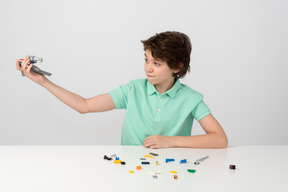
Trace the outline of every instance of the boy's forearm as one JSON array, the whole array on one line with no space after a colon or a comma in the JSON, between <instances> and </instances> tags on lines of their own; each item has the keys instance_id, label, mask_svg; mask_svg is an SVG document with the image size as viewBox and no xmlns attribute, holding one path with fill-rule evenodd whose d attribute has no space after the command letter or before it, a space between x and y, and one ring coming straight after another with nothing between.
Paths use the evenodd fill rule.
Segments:
<instances>
[{"instance_id":1,"label":"boy's forearm","mask_svg":"<svg viewBox=\"0 0 288 192\"><path fill-rule=\"evenodd\" d=\"M86 99L78 95L63 88L57 85L50 81L51 80L46 79L45 83L44 83L41 85L45 88L60 100L65 104L82 114L85 113L86 113L87 108L86 103Z\"/></svg>"},{"instance_id":2,"label":"boy's forearm","mask_svg":"<svg viewBox=\"0 0 288 192\"><path fill-rule=\"evenodd\" d=\"M228 145L228 141L226 135L218 135L215 133L210 133L208 134L192 136L175 136L171 137L171 143L172 147L182 147L201 148L226 148Z\"/></svg>"}]
</instances>

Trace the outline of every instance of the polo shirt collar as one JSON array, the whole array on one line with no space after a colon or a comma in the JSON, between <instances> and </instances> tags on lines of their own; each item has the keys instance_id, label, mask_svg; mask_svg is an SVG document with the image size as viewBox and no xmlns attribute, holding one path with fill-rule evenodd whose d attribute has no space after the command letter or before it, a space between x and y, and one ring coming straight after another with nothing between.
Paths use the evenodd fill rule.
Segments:
<instances>
[{"instance_id":1,"label":"polo shirt collar","mask_svg":"<svg viewBox=\"0 0 288 192\"><path fill-rule=\"evenodd\" d=\"M173 98L177 95L176 94L180 87L181 86L180 81L181 80L177 79L173 86L170 90L166 91L167 94L172 98Z\"/></svg>"},{"instance_id":2,"label":"polo shirt collar","mask_svg":"<svg viewBox=\"0 0 288 192\"><path fill-rule=\"evenodd\" d=\"M172 98L174 98L177 92L180 87L180 83L179 79L177 79L172 88L164 93L165 94L169 95ZM159 93L158 92L153 84L151 84L147 79L147 87L148 95L151 95L155 93Z\"/></svg>"},{"instance_id":3,"label":"polo shirt collar","mask_svg":"<svg viewBox=\"0 0 288 192\"><path fill-rule=\"evenodd\" d=\"M151 84L147 79L147 89L148 95L153 95L151 94L157 93L157 91L153 84Z\"/></svg>"}]
</instances>

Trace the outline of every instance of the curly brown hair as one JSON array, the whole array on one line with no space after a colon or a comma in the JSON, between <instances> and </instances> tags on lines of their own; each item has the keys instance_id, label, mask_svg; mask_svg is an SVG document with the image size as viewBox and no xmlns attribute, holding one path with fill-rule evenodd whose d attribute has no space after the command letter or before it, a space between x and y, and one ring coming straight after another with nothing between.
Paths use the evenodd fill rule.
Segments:
<instances>
[{"instance_id":1,"label":"curly brown hair","mask_svg":"<svg viewBox=\"0 0 288 192\"><path fill-rule=\"evenodd\" d=\"M187 71L190 72L190 57L192 49L190 38L185 34L180 32L172 31L166 31L155 35L146 40L142 40L144 47L144 51L149 50L151 51L153 57L162 61L166 62L171 69L176 70L180 70L179 72L174 74L174 78L182 78L186 75Z\"/></svg>"}]
</instances>

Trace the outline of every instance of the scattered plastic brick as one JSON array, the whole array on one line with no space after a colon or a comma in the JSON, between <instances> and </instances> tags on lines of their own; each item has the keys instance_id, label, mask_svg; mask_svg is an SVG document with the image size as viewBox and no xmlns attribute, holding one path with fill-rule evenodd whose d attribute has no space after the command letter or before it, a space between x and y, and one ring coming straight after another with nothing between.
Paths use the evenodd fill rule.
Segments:
<instances>
[{"instance_id":1,"label":"scattered plastic brick","mask_svg":"<svg viewBox=\"0 0 288 192\"><path fill-rule=\"evenodd\" d=\"M158 176L156 175L151 176L154 178L152 179L158 179Z\"/></svg>"},{"instance_id":2,"label":"scattered plastic brick","mask_svg":"<svg viewBox=\"0 0 288 192\"><path fill-rule=\"evenodd\" d=\"M172 176L175 178L173 179L178 179L178 176L176 175Z\"/></svg>"},{"instance_id":3,"label":"scattered plastic brick","mask_svg":"<svg viewBox=\"0 0 288 192\"><path fill-rule=\"evenodd\" d=\"M146 160L146 158L140 158L140 160Z\"/></svg>"},{"instance_id":4,"label":"scattered plastic brick","mask_svg":"<svg viewBox=\"0 0 288 192\"><path fill-rule=\"evenodd\" d=\"M236 165L231 165L230 164L229 169L235 170L236 169Z\"/></svg>"},{"instance_id":5,"label":"scattered plastic brick","mask_svg":"<svg viewBox=\"0 0 288 192\"><path fill-rule=\"evenodd\" d=\"M175 174L178 172L176 171L170 171L170 173Z\"/></svg>"},{"instance_id":6,"label":"scattered plastic brick","mask_svg":"<svg viewBox=\"0 0 288 192\"><path fill-rule=\"evenodd\" d=\"M200 163L201 162L207 159L208 158L210 157L208 156L204 156L206 157L203 157L199 159L194 162L195 165L199 165Z\"/></svg>"},{"instance_id":7,"label":"scattered plastic brick","mask_svg":"<svg viewBox=\"0 0 288 192\"><path fill-rule=\"evenodd\" d=\"M132 170L130 170L129 173L134 173L134 171Z\"/></svg>"},{"instance_id":8,"label":"scattered plastic brick","mask_svg":"<svg viewBox=\"0 0 288 192\"><path fill-rule=\"evenodd\" d=\"M149 154L147 155L146 155L143 157L155 158Z\"/></svg>"},{"instance_id":9,"label":"scattered plastic brick","mask_svg":"<svg viewBox=\"0 0 288 192\"><path fill-rule=\"evenodd\" d=\"M118 156L115 154L113 154L109 157L112 158Z\"/></svg>"},{"instance_id":10,"label":"scattered plastic brick","mask_svg":"<svg viewBox=\"0 0 288 192\"><path fill-rule=\"evenodd\" d=\"M119 160L119 157L116 157L115 160Z\"/></svg>"},{"instance_id":11,"label":"scattered plastic brick","mask_svg":"<svg viewBox=\"0 0 288 192\"><path fill-rule=\"evenodd\" d=\"M195 173L196 171L197 170L190 169L186 170L191 173Z\"/></svg>"},{"instance_id":12,"label":"scattered plastic brick","mask_svg":"<svg viewBox=\"0 0 288 192\"><path fill-rule=\"evenodd\" d=\"M175 159L170 159L166 158L166 163L171 161L175 161Z\"/></svg>"},{"instance_id":13,"label":"scattered plastic brick","mask_svg":"<svg viewBox=\"0 0 288 192\"><path fill-rule=\"evenodd\" d=\"M158 161L156 161L156 165L159 165Z\"/></svg>"},{"instance_id":14,"label":"scattered plastic brick","mask_svg":"<svg viewBox=\"0 0 288 192\"><path fill-rule=\"evenodd\" d=\"M179 162L181 163L187 163L187 161L188 160L184 159Z\"/></svg>"},{"instance_id":15,"label":"scattered plastic brick","mask_svg":"<svg viewBox=\"0 0 288 192\"><path fill-rule=\"evenodd\" d=\"M104 159L109 160L109 161L113 159L111 158L110 158L105 155L104 154Z\"/></svg>"},{"instance_id":16,"label":"scattered plastic brick","mask_svg":"<svg viewBox=\"0 0 288 192\"><path fill-rule=\"evenodd\" d=\"M141 169L141 166L136 166L136 169L139 170Z\"/></svg>"},{"instance_id":17,"label":"scattered plastic brick","mask_svg":"<svg viewBox=\"0 0 288 192\"><path fill-rule=\"evenodd\" d=\"M121 161L121 164L123 165L127 164L123 161Z\"/></svg>"},{"instance_id":18,"label":"scattered plastic brick","mask_svg":"<svg viewBox=\"0 0 288 192\"><path fill-rule=\"evenodd\" d=\"M159 154L153 153L150 152L151 155L155 156L159 156Z\"/></svg>"},{"instance_id":19,"label":"scattered plastic brick","mask_svg":"<svg viewBox=\"0 0 288 192\"><path fill-rule=\"evenodd\" d=\"M143 161L143 162L140 163L144 164L150 164L150 162L148 162Z\"/></svg>"},{"instance_id":20,"label":"scattered plastic brick","mask_svg":"<svg viewBox=\"0 0 288 192\"><path fill-rule=\"evenodd\" d=\"M119 160L114 160L114 164L121 163L123 161Z\"/></svg>"}]
</instances>

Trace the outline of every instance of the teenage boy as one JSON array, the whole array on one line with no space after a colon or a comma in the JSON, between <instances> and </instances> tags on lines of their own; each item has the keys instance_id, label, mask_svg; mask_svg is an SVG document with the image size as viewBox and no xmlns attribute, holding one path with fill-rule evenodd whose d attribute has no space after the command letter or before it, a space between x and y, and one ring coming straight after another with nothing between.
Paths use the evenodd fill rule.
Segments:
<instances>
[{"instance_id":1,"label":"teenage boy","mask_svg":"<svg viewBox=\"0 0 288 192\"><path fill-rule=\"evenodd\" d=\"M227 137L221 126L213 116L203 100L203 95L185 85L180 83L179 79L184 77L190 69L190 56L192 48L189 37L183 33L171 31L167 31L153 36L148 39L143 41L145 61L144 68L147 78L130 81L129 84L123 85L105 94L100 95L87 99L58 86L53 83L43 75L36 73L31 70L32 64L28 66L30 56L26 56L20 67L18 59L17 62L17 69L23 72L28 78L44 87L64 103L72 108L82 114L87 113L108 111L115 109L126 109L125 117L122 129L121 145L143 145L144 147L155 148L180 147L203 148L226 148L228 144ZM194 118L198 121L206 134L191 136L191 131Z\"/></svg>"}]
</instances>

